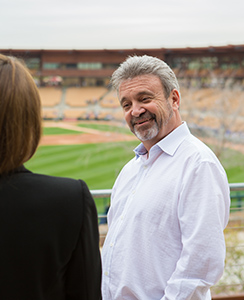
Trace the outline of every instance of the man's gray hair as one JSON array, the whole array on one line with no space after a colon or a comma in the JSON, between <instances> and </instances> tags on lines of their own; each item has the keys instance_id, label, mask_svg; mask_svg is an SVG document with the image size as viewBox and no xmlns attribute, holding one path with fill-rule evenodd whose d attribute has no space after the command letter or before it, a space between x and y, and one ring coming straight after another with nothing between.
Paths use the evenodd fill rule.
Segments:
<instances>
[{"instance_id":1,"label":"man's gray hair","mask_svg":"<svg viewBox=\"0 0 244 300\"><path fill-rule=\"evenodd\" d=\"M142 56L131 56L126 59L113 74L111 80L112 87L118 91L120 85L122 81L136 77L142 75L150 75L150 74L158 76L164 88L165 93L165 97L168 98L171 92L174 88L180 92L178 81L174 73L170 67L163 61L155 57L144 55Z\"/></svg>"}]
</instances>

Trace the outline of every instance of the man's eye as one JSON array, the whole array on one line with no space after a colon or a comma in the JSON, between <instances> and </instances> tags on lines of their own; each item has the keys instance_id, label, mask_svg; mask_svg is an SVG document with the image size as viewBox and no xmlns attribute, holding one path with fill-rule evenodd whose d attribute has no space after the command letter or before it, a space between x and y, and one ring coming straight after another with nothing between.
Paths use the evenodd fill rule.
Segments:
<instances>
[{"instance_id":1,"label":"man's eye","mask_svg":"<svg viewBox=\"0 0 244 300\"><path fill-rule=\"evenodd\" d=\"M127 104L126 102L124 105L123 103L123 108L128 108L129 106L128 102Z\"/></svg>"}]
</instances>

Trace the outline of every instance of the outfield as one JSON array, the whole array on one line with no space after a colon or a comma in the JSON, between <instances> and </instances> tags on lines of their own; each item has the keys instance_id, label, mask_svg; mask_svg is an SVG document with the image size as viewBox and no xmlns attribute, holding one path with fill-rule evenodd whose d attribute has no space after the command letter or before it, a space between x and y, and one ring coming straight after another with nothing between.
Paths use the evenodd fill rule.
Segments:
<instances>
[{"instance_id":1,"label":"outfield","mask_svg":"<svg viewBox=\"0 0 244 300\"><path fill-rule=\"evenodd\" d=\"M133 150L139 142L134 137L127 128L98 123L78 123L66 124L58 122L49 127L44 127L42 142L33 158L29 162L24 165L32 171L39 173L57 176L68 177L78 179L83 179L91 190L98 189L111 189L117 176L124 164L134 156ZM221 158L221 161L227 173L229 183L244 182L244 154L238 151L231 149L225 149ZM98 212L102 213L100 207Z\"/></svg>"},{"instance_id":2,"label":"outfield","mask_svg":"<svg viewBox=\"0 0 244 300\"><path fill-rule=\"evenodd\" d=\"M47 139L48 145L41 142L35 155L26 165L30 169L35 172L52 175L83 179L87 182L90 189L108 189L112 187L114 181L122 167L126 162L134 156L133 149L139 143L126 127L90 122L73 123L55 122L50 126L48 122L43 129L43 139ZM227 173L228 177L230 183L239 182L244 182L244 154L238 151L231 149L225 149L220 159Z\"/></svg>"},{"instance_id":3,"label":"outfield","mask_svg":"<svg viewBox=\"0 0 244 300\"><path fill-rule=\"evenodd\" d=\"M64 125L61 122L53 125L58 127L44 127L43 132L43 141L48 141L51 145L40 145L35 155L25 166L34 172L56 176L69 177L77 179L79 178L86 181L90 189L109 189L113 186L114 181L122 167L129 159L133 157L133 149L138 143L131 134L128 129L102 124L79 124L77 130L65 129L57 126ZM92 133L86 133L88 128L93 130ZM89 138L92 143L83 143ZM126 141L120 141L124 137L130 139ZM74 128L76 124L71 127L69 123L68 128ZM94 143L94 140L99 140L99 143ZM104 142L100 141L103 137Z\"/></svg>"},{"instance_id":4,"label":"outfield","mask_svg":"<svg viewBox=\"0 0 244 300\"><path fill-rule=\"evenodd\" d=\"M121 168L133 155L132 150L136 144L135 142L116 142L112 143L89 144L52 146L40 146L36 154L26 165L30 169L34 172L56 176L69 177L78 179L82 179L86 181L90 189L110 189Z\"/></svg>"}]
</instances>

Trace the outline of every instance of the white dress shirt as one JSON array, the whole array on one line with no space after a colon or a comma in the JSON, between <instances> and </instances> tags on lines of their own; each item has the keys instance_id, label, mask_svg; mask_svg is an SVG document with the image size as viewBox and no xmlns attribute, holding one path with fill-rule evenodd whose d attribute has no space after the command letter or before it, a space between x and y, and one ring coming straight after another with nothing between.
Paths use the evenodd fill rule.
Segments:
<instances>
[{"instance_id":1,"label":"white dress shirt","mask_svg":"<svg viewBox=\"0 0 244 300\"><path fill-rule=\"evenodd\" d=\"M184 123L151 148L148 156L142 143L135 150L136 156L123 168L114 185L112 192L110 209L108 215L109 230L102 251L103 273L103 300L186 300L211 299L209 288L219 280L223 272L225 256L225 243L223 231L228 222L230 201L229 194L229 186L225 171L212 151L205 145L191 134L186 124Z\"/></svg>"}]
</instances>

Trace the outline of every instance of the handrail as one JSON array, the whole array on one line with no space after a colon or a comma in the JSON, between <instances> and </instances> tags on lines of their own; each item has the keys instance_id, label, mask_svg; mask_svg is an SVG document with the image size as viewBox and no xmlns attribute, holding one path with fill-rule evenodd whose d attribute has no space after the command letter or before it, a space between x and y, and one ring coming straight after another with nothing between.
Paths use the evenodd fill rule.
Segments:
<instances>
[{"instance_id":1,"label":"handrail","mask_svg":"<svg viewBox=\"0 0 244 300\"><path fill-rule=\"evenodd\" d=\"M95 197L93 198L101 198L110 197L112 190L113 189L99 189L97 190L90 190L91 194Z\"/></svg>"},{"instance_id":2,"label":"handrail","mask_svg":"<svg viewBox=\"0 0 244 300\"><path fill-rule=\"evenodd\" d=\"M97 190L90 190L91 194L96 198L110 197L112 190L113 189L99 189ZM229 183L230 192L231 191L237 191L244 190L244 182L242 183Z\"/></svg>"},{"instance_id":3,"label":"handrail","mask_svg":"<svg viewBox=\"0 0 244 300\"><path fill-rule=\"evenodd\" d=\"M109 198L111 195L112 189L98 189L96 190L90 190L90 191L94 198ZM242 183L229 183L230 192L231 191L244 191L244 182Z\"/></svg>"},{"instance_id":4,"label":"handrail","mask_svg":"<svg viewBox=\"0 0 244 300\"><path fill-rule=\"evenodd\" d=\"M244 183L230 183L229 186L231 191L237 191L244 190Z\"/></svg>"},{"instance_id":5,"label":"handrail","mask_svg":"<svg viewBox=\"0 0 244 300\"><path fill-rule=\"evenodd\" d=\"M212 300L244 300L244 294L239 294L237 295L221 296L214 296L213 295Z\"/></svg>"}]
</instances>

